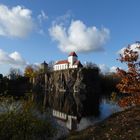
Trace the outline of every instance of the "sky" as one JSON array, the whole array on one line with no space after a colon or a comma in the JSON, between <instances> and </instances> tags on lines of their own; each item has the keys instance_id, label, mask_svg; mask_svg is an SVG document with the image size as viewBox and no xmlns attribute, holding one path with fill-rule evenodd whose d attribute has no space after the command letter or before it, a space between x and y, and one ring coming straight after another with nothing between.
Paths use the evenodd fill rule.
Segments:
<instances>
[{"instance_id":1,"label":"sky","mask_svg":"<svg viewBox=\"0 0 140 140\"><path fill-rule=\"evenodd\" d=\"M15 67L24 70L25 67L30 64L37 64L41 63L45 60L47 62L52 61L56 61L62 59L67 59L68 54L72 51L75 51L78 55L79 60L83 63L88 62L92 62L96 64L104 71L114 71L116 67L124 67L121 63L116 60L119 57L118 52L124 47L135 42L140 40L140 7L139 9L140 1L138 0L71 0L0 0L0 73L7 75L11 67Z\"/></svg>"}]
</instances>

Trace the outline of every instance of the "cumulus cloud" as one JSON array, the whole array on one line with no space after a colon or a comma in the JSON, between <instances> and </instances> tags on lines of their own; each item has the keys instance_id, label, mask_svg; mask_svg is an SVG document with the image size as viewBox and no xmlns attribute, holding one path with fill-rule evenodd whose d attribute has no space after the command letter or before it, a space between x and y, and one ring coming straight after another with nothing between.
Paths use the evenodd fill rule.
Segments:
<instances>
[{"instance_id":1,"label":"cumulus cloud","mask_svg":"<svg viewBox=\"0 0 140 140\"><path fill-rule=\"evenodd\" d=\"M101 73L105 74L108 73L115 73L117 68L116 66L108 67L108 66L104 64L100 64L98 65L101 71Z\"/></svg>"},{"instance_id":2,"label":"cumulus cloud","mask_svg":"<svg viewBox=\"0 0 140 140\"><path fill-rule=\"evenodd\" d=\"M49 32L52 38L58 42L58 45L61 51L66 52L76 51L77 52L85 52L96 51L100 51L104 50L103 46L109 38L109 33L110 35L109 29L105 28L98 29L98 28L94 26L90 27L87 27L82 21L78 20L73 20L68 28L67 28L61 24L57 24L53 25L52 26L49 30Z\"/></svg>"},{"instance_id":3,"label":"cumulus cloud","mask_svg":"<svg viewBox=\"0 0 140 140\"><path fill-rule=\"evenodd\" d=\"M27 62L24 60L20 54L21 53L16 52L16 51L12 53L9 54L1 49L0 50L0 64L9 64L13 66L18 66L16 67L20 66L18 67L26 66Z\"/></svg>"},{"instance_id":4,"label":"cumulus cloud","mask_svg":"<svg viewBox=\"0 0 140 140\"><path fill-rule=\"evenodd\" d=\"M0 34L1 36L20 37L24 37L28 35L32 30L34 26L32 17L31 16L32 13L31 10L25 8L20 6L17 6L10 8L5 5L0 5Z\"/></svg>"},{"instance_id":5,"label":"cumulus cloud","mask_svg":"<svg viewBox=\"0 0 140 140\"><path fill-rule=\"evenodd\" d=\"M138 52L139 56L139 58L138 58L140 61L140 49L137 48L140 46L140 42L137 42L130 45L131 50ZM116 53L121 54L123 55L123 53L126 48L127 47L124 47L121 49Z\"/></svg>"}]
</instances>

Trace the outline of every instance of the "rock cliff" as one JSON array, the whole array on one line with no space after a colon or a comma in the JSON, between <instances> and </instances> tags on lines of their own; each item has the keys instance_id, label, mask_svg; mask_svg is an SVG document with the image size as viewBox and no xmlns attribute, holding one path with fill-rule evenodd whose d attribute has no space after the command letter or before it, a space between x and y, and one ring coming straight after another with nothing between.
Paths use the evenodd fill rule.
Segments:
<instances>
[{"instance_id":1,"label":"rock cliff","mask_svg":"<svg viewBox=\"0 0 140 140\"><path fill-rule=\"evenodd\" d=\"M43 75L37 77L35 81L35 85L39 85L39 83L41 88L42 86L42 91L44 88L44 97L45 105L65 113L76 116L80 118L84 116L94 115L98 115L99 113L99 109L100 89L99 70L95 68L93 69L79 68L81 69L73 69L57 71L54 71L50 73L42 74ZM44 86L41 85L45 84L44 85Z\"/></svg>"}]
</instances>

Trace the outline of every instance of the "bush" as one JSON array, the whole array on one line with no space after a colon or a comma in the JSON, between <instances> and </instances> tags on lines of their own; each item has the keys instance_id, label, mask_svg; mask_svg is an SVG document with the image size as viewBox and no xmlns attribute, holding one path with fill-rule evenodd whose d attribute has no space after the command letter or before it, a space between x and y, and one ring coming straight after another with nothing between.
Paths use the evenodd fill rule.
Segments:
<instances>
[{"instance_id":1,"label":"bush","mask_svg":"<svg viewBox=\"0 0 140 140\"><path fill-rule=\"evenodd\" d=\"M18 108L12 107L14 108L5 112L1 112L0 115L0 139L3 140L40 140L49 138L47 137L52 137L55 133L56 132L51 123L49 120L50 119L42 119L36 115L32 112L32 106L30 102L25 101L22 103L22 107L17 109ZM7 106L7 103L6 104Z\"/></svg>"}]
</instances>

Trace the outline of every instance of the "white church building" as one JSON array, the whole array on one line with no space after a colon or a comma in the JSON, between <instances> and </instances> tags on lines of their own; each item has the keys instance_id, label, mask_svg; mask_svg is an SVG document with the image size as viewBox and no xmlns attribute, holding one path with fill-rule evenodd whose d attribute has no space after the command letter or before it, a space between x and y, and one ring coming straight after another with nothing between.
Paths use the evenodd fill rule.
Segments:
<instances>
[{"instance_id":1,"label":"white church building","mask_svg":"<svg viewBox=\"0 0 140 140\"><path fill-rule=\"evenodd\" d=\"M80 61L79 62L78 57L76 53L75 52L71 52L69 55L67 60L61 60L56 62L54 66L54 71L61 70L69 69L73 68L77 68L82 67L82 65Z\"/></svg>"}]
</instances>

